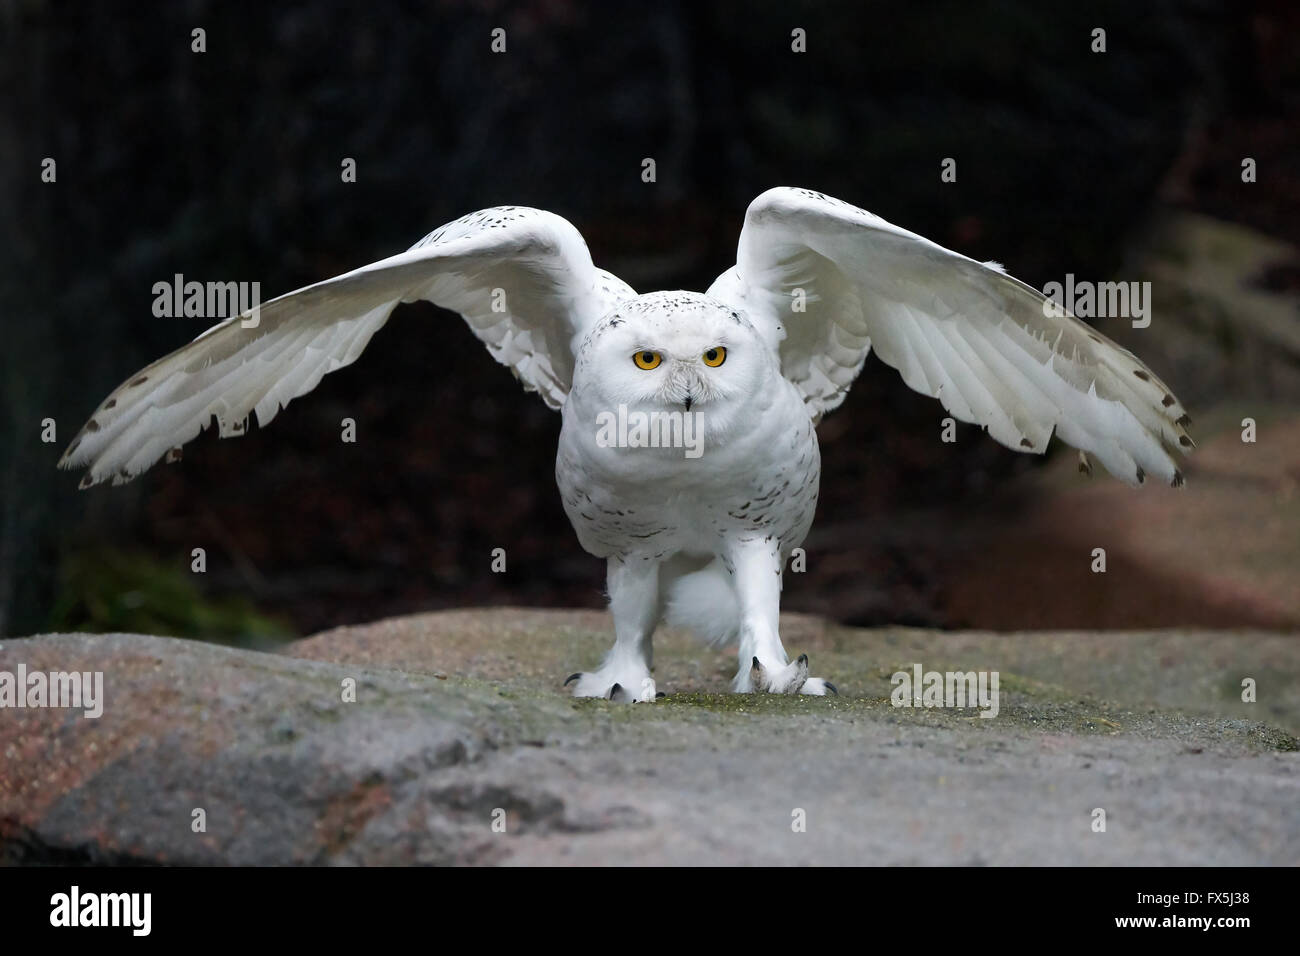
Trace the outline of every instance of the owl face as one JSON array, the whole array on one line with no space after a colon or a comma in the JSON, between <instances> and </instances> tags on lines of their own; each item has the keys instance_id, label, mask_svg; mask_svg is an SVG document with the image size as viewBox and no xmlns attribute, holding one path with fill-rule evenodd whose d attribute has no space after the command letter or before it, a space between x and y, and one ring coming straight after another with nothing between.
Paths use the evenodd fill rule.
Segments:
<instances>
[{"instance_id":1,"label":"owl face","mask_svg":"<svg viewBox=\"0 0 1300 956\"><path fill-rule=\"evenodd\" d=\"M725 417L740 407L761 388L775 361L761 338L743 315L702 294L674 292L646 294L623 304L597 327L585 344L575 368L574 385L591 407L697 412L713 417Z\"/></svg>"}]
</instances>

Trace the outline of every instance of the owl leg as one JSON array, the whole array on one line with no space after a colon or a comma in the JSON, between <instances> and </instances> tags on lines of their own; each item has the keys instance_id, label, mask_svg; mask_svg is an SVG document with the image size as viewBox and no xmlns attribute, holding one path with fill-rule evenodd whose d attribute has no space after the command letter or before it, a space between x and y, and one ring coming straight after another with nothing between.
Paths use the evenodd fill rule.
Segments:
<instances>
[{"instance_id":1,"label":"owl leg","mask_svg":"<svg viewBox=\"0 0 1300 956\"><path fill-rule=\"evenodd\" d=\"M619 702L655 701L657 693L652 675L652 636L663 611L658 580L658 561L651 558L610 558L607 570L607 585L616 634L615 642L598 670L573 674L566 683L577 680L572 694L577 697L602 697Z\"/></svg>"},{"instance_id":2,"label":"owl leg","mask_svg":"<svg viewBox=\"0 0 1300 956\"><path fill-rule=\"evenodd\" d=\"M778 543L775 539L758 539L741 543L732 550L730 557L741 617L740 632L739 666L732 688L739 693L758 691L823 695L836 692L834 686L823 679L808 677L808 655L801 655L791 663L779 637L779 608L783 566Z\"/></svg>"}]
</instances>

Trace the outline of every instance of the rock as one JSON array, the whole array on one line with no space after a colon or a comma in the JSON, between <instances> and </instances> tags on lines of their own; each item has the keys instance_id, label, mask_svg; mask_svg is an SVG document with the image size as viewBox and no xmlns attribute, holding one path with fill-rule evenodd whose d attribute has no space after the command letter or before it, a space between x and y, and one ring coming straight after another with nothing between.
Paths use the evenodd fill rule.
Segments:
<instances>
[{"instance_id":1,"label":"rock","mask_svg":"<svg viewBox=\"0 0 1300 956\"><path fill-rule=\"evenodd\" d=\"M954 530L947 542L951 566L943 601L949 619L1002 629L1070 626L1089 629L1177 627L1257 628L1292 631L1300 625L1300 418L1295 411L1261 402L1219 407L1198 417L1194 431L1200 447L1185 460L1186 486L1179 490L1151 485L1136 490L1104 476L1090 480L1078 475L1074 454L1061 454L1044 468L1023 477L975 518ZM1241 421L1249 416L1257 422L1257 442L1243 443ZM1093 573L1093 549L1106 551L1106 573Z\"/></svg>"},{"instance_id":2,"label":"rock","mask_svg":"<svg viewBox=\"0 0 1300 956\"><path fill-rule=\"evenodd\" d=\"M1294 793L1300 774L1300 648L1292 636L1262 632L1049 633L1015 635L892 628L860 631L793 614L782 620L787 646L838 682L842 697L826 699L722 695L734 660L671 632L657 640L656 678L669 696L650 706L571 700L559 687L564 675L597 661L609 639L609 619L599 612L498 609L427 614L329 631L271 654L140 635L49 635L3 642L0 669L104 671L105 705L98 720L60 709L0 709L0 862L181 863L185 864L716 863L1260 864L1292 862L1300 851ZM1001 695L999 717L981 720L975 710L897 708L890 704L890 675L914 662L933 670L998 670ZM1259 703L1240 702L1243 677L1257 681ZM1092 833L1093 809L1107 810L1107 832ZM195 809L205 811L206 832L192 830ZM347 679L355 680L356 702L342 699Z\"/></svg>"},{"instance_id":3,"label":"rock","mask_svg":"<svg viewBox=\"0 0 1300 956\"><path fill-rule=\"evenodd\" d=\"M1144 355L1199 422L1208 408L1228 400L1268 401L1294 408L1300 401L1300 305L1300 248L1248 227L1160 205L1137 232L1125 253L1125 264L1117 278L1149 282L1152 295L1150 326L1134 328L1130 320L1115 317L1096 320L1097 327L1137 354Z\"/></svg>"}]
</instances>

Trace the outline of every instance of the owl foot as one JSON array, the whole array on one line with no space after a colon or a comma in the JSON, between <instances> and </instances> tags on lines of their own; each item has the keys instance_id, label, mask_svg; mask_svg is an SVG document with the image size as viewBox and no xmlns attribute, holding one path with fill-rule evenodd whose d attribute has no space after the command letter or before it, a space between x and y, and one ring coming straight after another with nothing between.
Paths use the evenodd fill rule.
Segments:
<instances>
[{"instance_id":1,"label":"owl foot","mask_svg":"<svg viewBox=\"0 0 1300 956\"><path fill-rule=\"evenodd\" d=\"M802 653L795 661L785 665L768 667L762 664L757 656L753 657L748 677L748 687L742 686L745 682L738 678L736 688L738 692L759 691L773 693L792 694L797 693L820 696L830 693L838 695L838 691L833 684L821 678L809 678L808 673L808 656Z\"/></svg>"},{"instance_id":2,"label":"owl foot","mask_svg":"<svg viewBox=\"0 0 1300 956\"><path fill-rule=\"evenodd\" d=\"M654 679L648 676L636 680L634 676L624 675L622 681L616 680L603 668L593 672L572 674L565 682L566 686L576 680L573 697L601 697L616 703L652 702L659 696Z\"/></svg>"}]
</instances>

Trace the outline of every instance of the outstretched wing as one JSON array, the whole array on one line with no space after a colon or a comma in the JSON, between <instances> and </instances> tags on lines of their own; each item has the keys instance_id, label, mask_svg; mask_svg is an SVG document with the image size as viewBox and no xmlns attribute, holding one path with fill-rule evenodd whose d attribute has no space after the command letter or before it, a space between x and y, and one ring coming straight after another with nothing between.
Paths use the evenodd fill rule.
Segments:
<instances>
[{"instance_id":1,"label":"outstretched wing","mask_svg":"<svg viewBox=\"0 0 1300 956\"><path fill-rule=\"evenodd\" d=\"M594 323L633 291L616 278L595 268L580 233L565 219L544 211L520 207L500 207L473 213L435 231L406 252L271 300L255 312L227 319L183 347L132 376L106 399L60 458L60 467L89 467L81 488L109 479L121 484L198 435L215 417L222 437L244 433L248 415L255 410L259 424L265 427L283 406L314 388L325 374L352 363L399 303L426 300L460 313L494 356L553 407L561 406L570 388L576 346Z\"/></svg>"},{"instance_id":2,"label":"outstretched wing","mask_svg":"<svg viewBox=\"0 0 1300 956\"><path fill-rule=\"evenodd\" d=\"M1135 356L1070 315L1052 315L1042 294L1005 274L997 264L975 262L851 205L809 190L777 187L762 194L749 207L739 243L737 265L719 277L708 294L745 311L779 353L784 374L801 390L814 421L841 403L871 348L915 390L939 399L955 418L984 426L996 440L1015 450L1043 454L1052 434L1094 456L1114 475L1134 485L1151 473L1176 486L1183 482L1173 454L1192 447L1185 410L1166 386Z\"/></svg>"}]
</instances>

